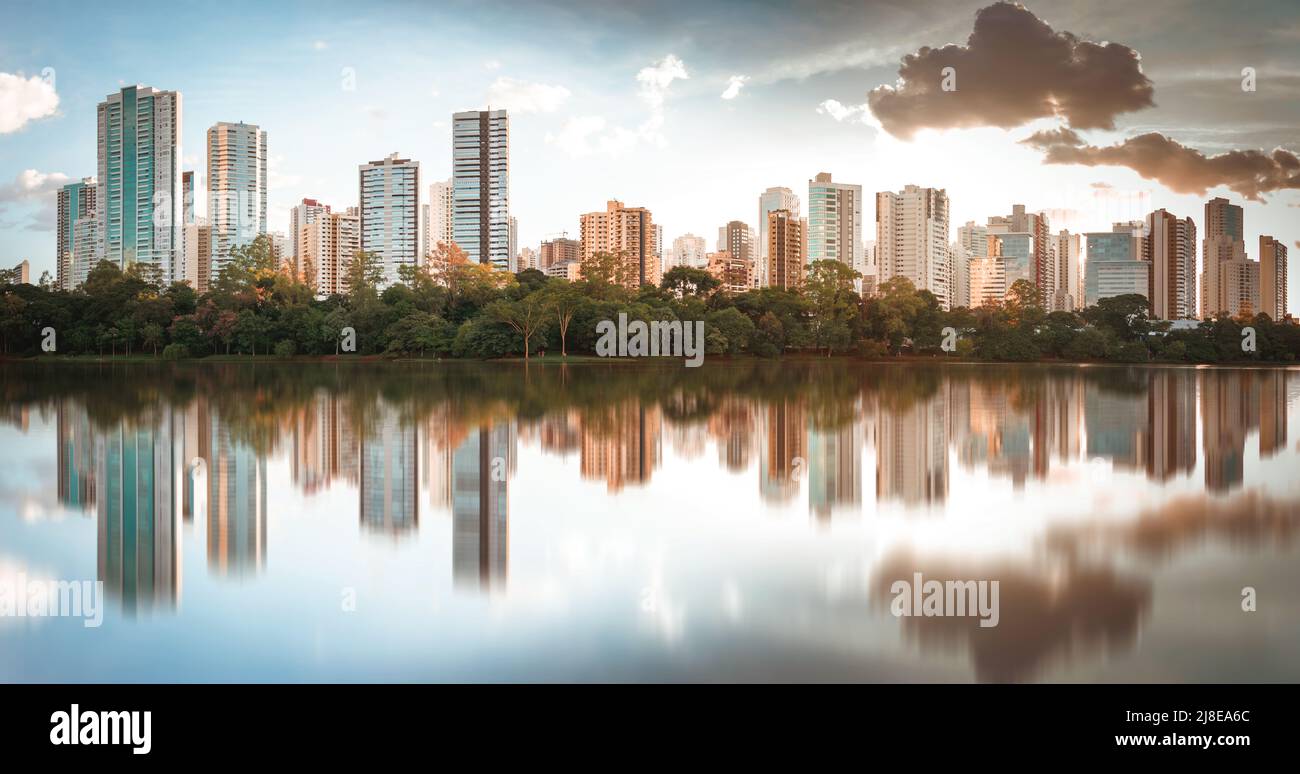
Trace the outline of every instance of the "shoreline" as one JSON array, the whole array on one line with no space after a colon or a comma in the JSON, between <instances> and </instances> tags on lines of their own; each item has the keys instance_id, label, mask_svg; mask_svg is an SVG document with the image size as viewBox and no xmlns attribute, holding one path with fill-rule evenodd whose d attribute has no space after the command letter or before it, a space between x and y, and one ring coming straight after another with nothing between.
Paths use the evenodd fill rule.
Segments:
<instances>
[{"instance_id":1,"label":"shoreline","mask_svg":"<svg viewBox=\"0 0 1300 774\"><path fill-rule=\"evenodd\" d=\"M386 364L422 363L455 364L460 363L537 366L604 364L668 364L681 359L669 357L604 357L593 355L534 357L526 361L520 357L487 359L422 357L390 357L382 355L318 355L283 357L272 355L213 355L201 358L165 359L160 355L42 355L22 357L1 356L0 363L47 364L73 365L78 364L174 364L195 365L218 364L271 365ZM883 358L865 358L854 355L838 355L792 354L777 358L766 358L750 355L717 355L706 358L716 363L781 362L815 362L893 365L920 364L1013 366L1152 367L1193 368L1248 368L1289 369L1300 368L1300 362L1262 361L1246 360L1214 363L1159 360L1132 362L1101 360L1084 360L1040 359L1024 361L989 360L925 355L901 355Z\"/></svg>"}]
</instances>

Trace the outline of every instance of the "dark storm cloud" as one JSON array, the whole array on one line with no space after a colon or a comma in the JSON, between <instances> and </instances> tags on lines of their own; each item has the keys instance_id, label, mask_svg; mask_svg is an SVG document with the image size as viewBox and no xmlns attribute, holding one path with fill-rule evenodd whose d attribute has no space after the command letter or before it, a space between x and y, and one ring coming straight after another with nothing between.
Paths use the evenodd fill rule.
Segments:
<instances>
[{"instance_id":1,"label":"dark storm cloud","mask_svg":"<svg viewBox=\"0 0 1300 774\"><path fill-rule=\"evenodd\" d=\"M879 86L868 94L869 107L885 129L897 137L908 138L918 129L987 126L1012 128L1043 117L1060 116L1074 129L1113 128L1116 115L1154 106L1152 82L1142 73L1138 52L1118 43L1083 41L1069 32L1057 31L1019 4L1000 2L977 11L973 30L965 46L952 44L939 48L924 47L902 59L899 86ZM955 68L956 90L944 91L941 87L944 67Z\"/></svg>"},{"instance_id":2,"label":"dark storm cloud","mask_svg":"<svg viewBox=\"0 0 1300 774\"><path fill-rule=\"evenodd\" d=\"M1124 166L1132 169L1145 178L1156 180L1177 193L1203 194L1211 188L1222 185L1251 200L1262 200L1261 194L1286 189L1300 189L1300 160L1296 154L1281 148L1268 152L1257 150L1236 150L1209 156L1156 132L1137 135L1115 145L1101 147L1089 145L1073 130L1062 128L1056 130L1037 132L1021 142L1045 153L1044 162L1051 164L1080 164L1090 166Z\"/></svg>"}]
</instances>

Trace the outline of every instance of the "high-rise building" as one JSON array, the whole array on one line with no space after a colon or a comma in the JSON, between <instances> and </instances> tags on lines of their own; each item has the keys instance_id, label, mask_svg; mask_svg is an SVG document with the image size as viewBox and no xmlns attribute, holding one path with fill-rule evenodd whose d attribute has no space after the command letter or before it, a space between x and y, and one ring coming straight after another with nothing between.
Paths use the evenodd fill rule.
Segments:
<instances>
[{"instance_id":1,"label":"high-rise building","mask_svg":"<svg viewBox=\"0 0 1300 774\"><path fill-rule=\"evenodd\" d=\"M1026 268L1008 267L1008 288L1018 279L1025 279L1035 284L1049 301L1055 284L1055 268L1051 259L1051 238L1048 218L1044 214L1027 212L1024 205L1016 204L1009 216L989 217L987 226L989 234L1027 234L1030 242L1028 255L1024 259L1027 263Z\"/></svg>"},{"instance_id":2,"label":"high-rise building","mask_svg":"<svg viewBox=\"0 0 1300 774\"><path fill-rule=\"evenodd\" d=\"M759 209L757 251L757 265L759 276L759 286L769 285L767 274L769 237L768 239L768 214L777 210L786 210L797 220L801 213L801 205L799 197L786 187L770 187L759 196Z\"/></svg>"},{"instance_id":3,"label":"high-rise building","mask_svg":"<svg viewBox=\"0 0 1300 774\"><path fill-rule=\"evenodd\" d=\"M706 270L721 283L721 288L727 292L736 293L744 293L753 287L753 262L749 259L738 257L727 251L720 251L707 254Z\"/></svg>"},{"instance_id":4,"label":"high-rise building","mask_svg":"<svg viewBox=\"0 0 1300 774\"><path fill-rule=\"evenodd\" d=\"M214 274L219 274L220 269L228 262L232 248L249 245L259 235L267 232L267 134L255 124L218 122L207 130L208 171L207 176L207 212Z\"/></svg>"},{"instance_id":5,"label":"high-rise building","mask_svg":"<svg viewBox=\"0 0 1300 774\"><path fill-rule=\"evenodd\" d=\"M429 203L423 206L424 226L422 241L422 255L426 257L433 254L440 244L450 245L454 242L452 221L453 203L453 180L449 180L431 183L429 189Z\"/></svg>"},{"instance_id":6,"label":"high-rise building","mask_svg":"<svg viewBox=\"0 0 1300 774\"><path fill-rule=\"evenodd\" d=\"M1288 248L1278 240L1268 235L1260 235L1260 289L1261 303L1258 311L1266 313L1275 321L1281 320L1287 316L1287 294L1288 290L1287 257Z\"/></svg>"},{"instance_id":7,"label":"high-rise building","mask_svg":"<svg viewBox=\"0 0 1300 774\"><path fill-rule=\"evenodd\" d=\"M376 255L384 277L382 283L386 287L399 282L399 267L404 266L417 266L421 263L419 251L419 163L393 153L384 159L359 166L361 250Z\"/></svg>"},{"instance_id":8,"label":"high-rise building","mask_svg":"<svg viewBox=\"0 0 1300 774\"><path fill-rule=\"evenodd\" d=\"M1258 298L1259 266L1248 260L1245 250L1243 209L1223 198L1214 198L1206 203L1204 211L1205 234L1202 248L1203 267L1200 316L1208 320L1221 312L1235 317L1244 311L1253 311L1259 307Z\"/></svg>"},{"instance_id":9,"label":"high-rise building","mask_svg":"<svg viewBox=\"0 0 1300 774\"><path fill-rule=\"evenodd\" d=\"M689 233L676 238L673 242L671 260L667 263L668 267L704 268L707 262L705 238Z\"/></svg>"},{"instance_id":10,"label":"high-rise building","mask_svg":"<svg viewBox=\"0 0 1300 774\"><path fill-rule=\"evenodd\" d=\"M808 182L808 263L823 260L837 260L861 273L866 273L862 220L863 202L862 186L833 182L831 173L821 172Z\"/></svg>"},{"instance_id":11,"label":"high-rise building","mask_svg":"<svg viewBox=\"0 0 1300 774\"><path fill-rule=\"evenodd\" d=\"M361 217L355 208L350 208L345 213L327 211L309 223L304 223L300 228L298 242L300 251L297 269L299 279L312 287L318 298L347 293L346 275L352 259L361 247Z\"/></svg>"},{"instance_id":12,"label":"high-rise building","mask_svg":"<svg viewBox=\"0 0 1300 774\"><path fill-rule=\"evenodd\" d=\"M1079 234L1072 234L1066 229L1053 236L1052 245L1055 285L1052 293L1046 298L1050 311L1075 311L1082 308L1080 261L1081 253L1081 239Z\"/></svg>"},{"instance_id":13,"label":"high-rise building","mask_svg":"<svg viewBox=\"0 0 1300 774\"><path fill-rule=\"evenodd\" d=\"M182 173L182 195L183 221L185 225L196 223L196 214L194 210L194 175L193 171L187 170Z\"/></svg>"},{"instance_id":14,"label":"high-rise building","mask_svg":"<svg viewBox=\"0 0 1300 774\"><path fill-rule=\"evenodd\" d=\"M289 226L289 251L288 261L295 276L302 277L301 256L301 248L299 242L299 236L302 226L313 223L320 216L330 212L330 206L313 199L303 198L300 203L290 209Z\"/></svg>"},{"instance_id":15,"label":"high-rise building","mask_svg":"<svg viewBox=\"0 0 1300 774\"><path fill-rule=\"evenodd\" d=\"M1084 234L1087 249L1085 279L1085 302L1087 306L1094 306L1102 299L1119 295L1136 294L1149 298L1150 288L1150 264L1142 259L1142 240L1134 232L1131 224L1116 223L1111 232L1096 232Z\"/></svg>"},{"instance_id":16,"label":"high-rise building","mask_svg":"<svg viewBox=\"0 0 1300 774\"><path fill-rule=\"evenodd\" d=\"M661 278L661 266L658 258L660 251L656 237L657 232L650 211L642 207L625 207L621 201L609 200L604 212L590 212L580 217L581 231L582 260L587 261L597 254L609 254L621 260L624 285L634 288L644 284L658 284Z\"/></svg>"},{"instance_id":17,"label":"high-rise building","mask_svg":"<svg viewBox=\"0 0 1300 774\"><path fill-rule=\"evenodd\" d=\"M897 276L907 277L918 290L927 290L936 296L944 310L952 307L952 273L949 252L949 202L945 190L908 185L900 192L879 192L876 196L876 263L879 283L885 283Z\"/></svg>"},{"instance_id":18,"label":"high-rise building","mask_svg":"<svg viewBox=\"0 0 1300 774\"><path fill-rule=\"evenodd\" d=\"M166 283L174 280L182 246L183 205L181 160L182 96L177 91L162 91L134 84L107 96L97 107L98 160L96 201L97 213L97 258L112 261L124 270L140 263L150 277Z\"/></svg>"},{"instance_id":19,"label":"high-rise building","mask_svg":"<svg viewBox=\"0 0 1300 774\"><path fill-rule=\"evenodd\" d=\"M539 270L545 271L558 264L573 262L580 262L583 254L581 241L564 237L560 237L542 242L540 247Z\"/></svg>"},{"instance_id":20,"label":"high-rise building","mask_svg":"<svg viewBox=\"0 0 1300 774\"><path fill-rule=\"evenodd\" d=\"M88 275L100 258L99 222L95 212L77 219L73 226L73 248L70 283L71 287L75 287L85 282Z\"/></svg>"},{"instance_id":21,"label":"high-rise building","mask_svg":"<svg viewBox=\"0 0 1300 774\"><path fill-rule=\"evenodd\" d=\"M805 270L804 251L804 222L786 209L769 211L766 231L768 236L767 255L767 268L768 286L786 289L797 288L802 284Z\"/></svg>"},{"instance_id":22,"label":"high-rise building","mask_svg":"<svg viewBox=\"0 0 1300 774\"><path fill-rule=\"evenodd\" d=\"M1144 257L1151 267L1150 312L1151 318L1164 320L1193 319L1197 317L1198 298L1196 292L1196 227L1191 218L1179 218L1162 208L1147 215L1145 230Z\"/></svg>"},{"instance_id":23,"label":"high-rise building","mask_svg":"<svg viewBox=\"0 0 1300 774\"><path fill-rule=\"evenodd\" d=\"M211 266L211 234L205 218L197 218L196 222L184 225L185 233L184 240L185 252L179 279L187 283L200 295L210 291L212 277Z\"/></svg>"},{"instance_id":24,"label":"high-rise building","mask_svg":"<svg viewBox=\"0 0 1300 774\"><path fill-rule=\"evenodd\" d=\"M452 222L453 238L471 262L488 263L501 270L508 270L512 258L509 241L509 127L507 111L503 110L457 112L453 116L453 205Z\"/></svg>"},{"instance_id":25,"label":"high-rise building","mask_svg":"<svg viewBox=\"0 0 1300 774\"><path fill-rule=\"evenodd\" d=\"M75 237L74 228L77 221L83 218L95 218L96 183L94 178L84 178L78 182L65 185L57 192L56 276L57 286L64 290L70 290L85 279L89 266L79 268L74 265L75 247L74 243Z\"/></svg>"},{"instance_id":26,"label":"high-rise building","mask_svg":"<svg viewBox=\"0 0 1300 774\"><path fill-rule=\"evenodd\" d=\"M970 307L994 306L1002 302L1006 296L1007 287L1004 263L1000 257L975 257L968 260Z\"/></svg>"},{"instance_id":27,"label":"high-rise building","mask_svg":"<svg viewBox=\"0 0 1300 774\"><path fill-rule=\"evenodd\" d=\"M756 257L754 242L754 230L741 221L734 220L729 222L721 230L722 243L718 251L729 252L732 256L751 261Z\"/></svg>"},{"instance_id":28,"label":"high-rise building","mask_svg":"<svg viewBox=\"0 0 1300 774\"><path fill-rule=\"evenodd\" d=\"M509 237L508 241L509 269L513 274L521 269L518 266L518 226L516 217L510 216L508 219L508 227Z\"/></svg>"},{"instance_id":29,"label":"high-rise building","mask_svg":"<svg viewBox=\"0 0 1300 774\"><path fill-rule=\"evenodd\" d=\"M973 307L982 305L985 300L981 294L991 292L992 288L986 284L981 285L980 295L974 292L974 272L979 271L981 275L981 282L991 282L990 270L999 276L1004 276L1000 264L995 270L991 263L977 265L972 262L987 258L988 254L988 228L969 220L965 225L958 227L956 240L952 248L953 262L953 307ZM1006 290L999 286L997 290L999 300Z\"/></svg>"}]
</instances>

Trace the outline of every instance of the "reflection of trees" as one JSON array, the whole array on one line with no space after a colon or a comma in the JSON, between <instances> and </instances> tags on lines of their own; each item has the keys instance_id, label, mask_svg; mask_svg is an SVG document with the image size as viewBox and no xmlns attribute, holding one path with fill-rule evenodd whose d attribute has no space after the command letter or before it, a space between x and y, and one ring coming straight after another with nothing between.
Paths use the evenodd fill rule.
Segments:
<instances>
[{"instance_id":1,"label":"reflection of trees","mask_svg":"<svg viewBox=\"0 0 1300 774\"><path fill-rule=\"evenodd\" d=\"M1026 568L1007 565L981 566L903 557L888 558L873 581L874 597L887 608L892 599L891 586L897 579L913 583L913 573L921 572L925 581L999 581L999 625L981 628L979 616L913 616L900 619L904 632L924 649L947 650L968 647L978 681L987 682L1023 681L1034 678L1054 661L1071 661L1134 646L1142 614L1151 606L1150 582L1117 576L1110 568L1070 566L1061 574L1038 574Z\"/></svg>"}]
</instances>

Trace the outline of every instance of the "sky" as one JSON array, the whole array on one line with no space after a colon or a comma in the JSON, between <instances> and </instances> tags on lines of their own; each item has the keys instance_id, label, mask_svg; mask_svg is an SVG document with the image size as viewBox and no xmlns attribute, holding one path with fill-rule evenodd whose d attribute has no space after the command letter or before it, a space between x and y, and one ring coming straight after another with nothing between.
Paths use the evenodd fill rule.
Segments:
<instances>
[{"instance_id":1,"label":"sky","mask_svg":"<svg viewBox=\"0 0 1300 774\"><path fill-rule=\"evenodd\" d=\"M423 184L450 177L450 117L455 110L504 106L511 116L511 205L523 247L564 232L577 236L579 216L615 199L651 209L668 242L689 232L715 241L718 227L734 218L756 225L759 194L769 186L788 186L806 202L808 181L823 170L870 193L914 184L947 189L953 226L1009 213L1014 202L1049 214L1053 229L1108 230L1113 221L1141 218L1157 206L1195 219L1202 235L1204 201L1218 195L1245 206L1247 254L1258 259L1258 234L1272 234L1300 256L1300 9L1292 0L1229 3L1156 0L1141 3L1035 0L1019 7L982 0L901 0L882 2L480 2L254 3L232 0L215 14L209 2L134 3L129 14L107 4L11 3L0 36L0 266L30 259L34 278L55 268L55 190L65 182L96 174L96 104L122 86L136 83L183 92L183 163L203 181L205 129L218 121L255 122L269 133L269 229L286 231L290 206L308 196L340 208L357 204L357 166L395 152L420 161ZM1290 310L1300 298L1300 271L1290 271ZM950 93L934 87L947 66L954 67ZM864 238L874 240L874 211L867 211Z\"/></svg>"}]
</instances>

